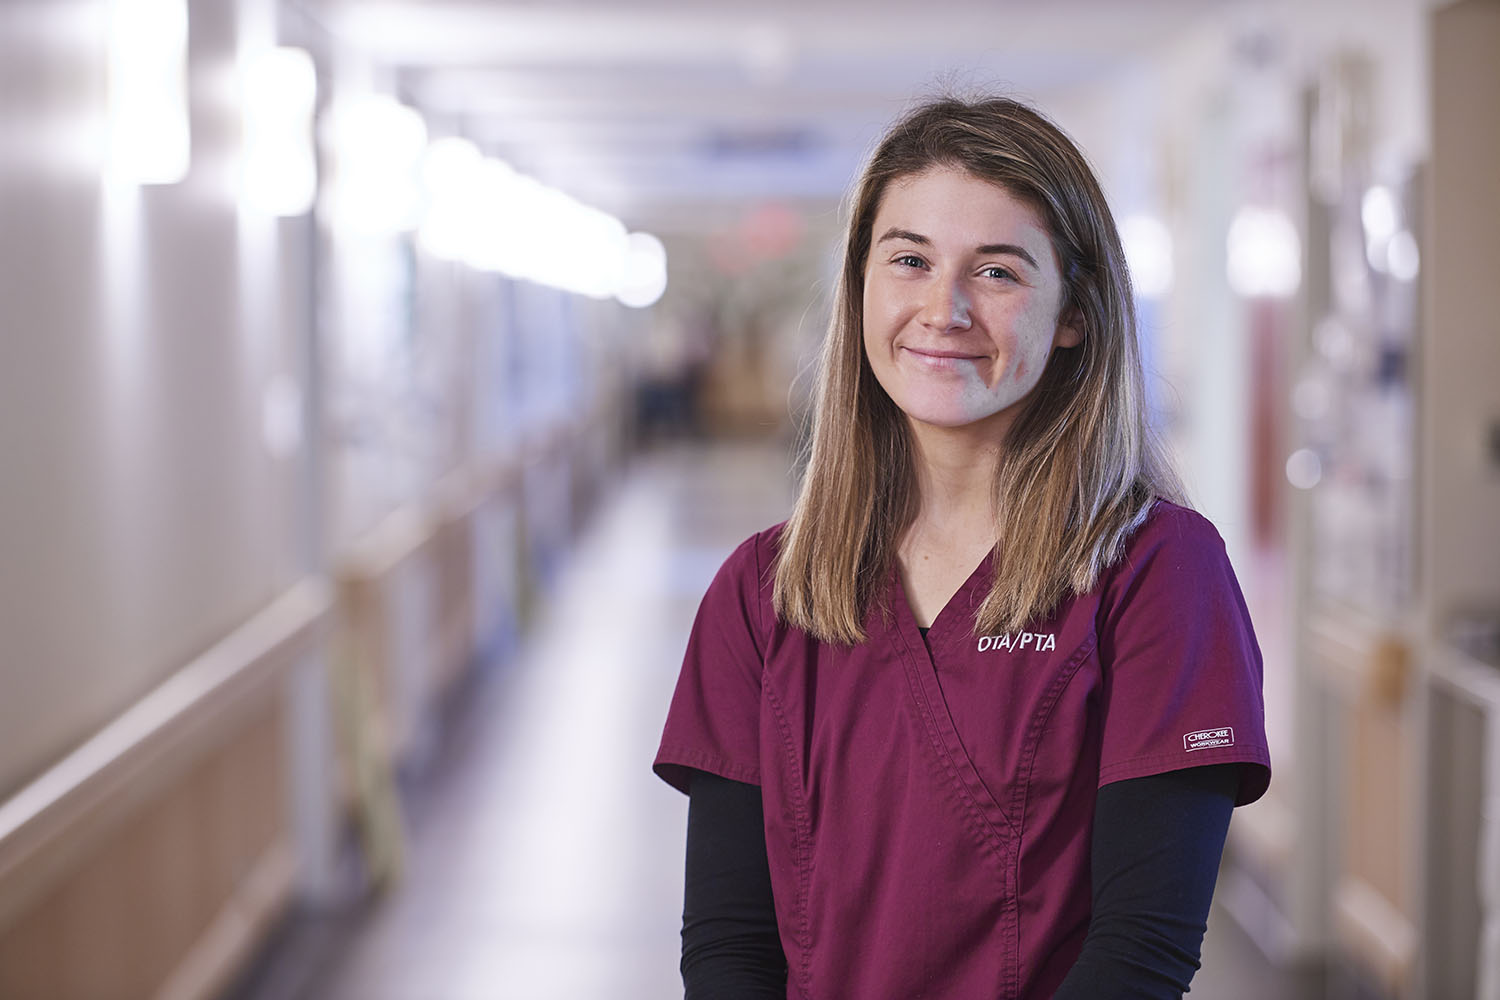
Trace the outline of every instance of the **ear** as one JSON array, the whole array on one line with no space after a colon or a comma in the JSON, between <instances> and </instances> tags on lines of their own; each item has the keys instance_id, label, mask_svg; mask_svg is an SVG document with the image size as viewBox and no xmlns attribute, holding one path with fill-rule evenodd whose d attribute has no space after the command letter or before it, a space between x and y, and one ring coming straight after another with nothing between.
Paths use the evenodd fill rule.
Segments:
<instances>
[{"instance_id":1,"label":"ear","mask_svg":"<svg viewBox=\"0 0 1500 1000\"><path fill-rule=\"evenodd\" d=\"M1079 346L1083 340L1083 318L1080 312L1076 307L1070 306L1064 310L1059 319L1053 343L1053 348L1071 348Z\"/></svg>"}]
</instances>

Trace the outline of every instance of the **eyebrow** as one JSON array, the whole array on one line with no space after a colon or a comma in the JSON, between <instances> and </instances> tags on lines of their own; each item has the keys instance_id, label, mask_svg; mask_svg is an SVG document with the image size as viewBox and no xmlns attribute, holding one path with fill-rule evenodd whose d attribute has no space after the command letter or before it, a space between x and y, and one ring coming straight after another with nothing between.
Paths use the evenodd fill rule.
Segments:
<instances>
[{"instance_id":1,"label":"eyebrow","mask_svg":"<svg viewBox=\"0 0 1500 1000\"><path fill-rule=\"evenodd\" d=\"M1036 260L1030 252L1018 245L1005 243L983 244L976 248L976 253L983 255L998 254L1015 256L1023 260L1034 269L1040 270ZM907 230L894 227L888 230L876 241L877 245L890 240L902 240L922 246L931 246L931 240L923 235Z\"/></svg>"}]
</instances>

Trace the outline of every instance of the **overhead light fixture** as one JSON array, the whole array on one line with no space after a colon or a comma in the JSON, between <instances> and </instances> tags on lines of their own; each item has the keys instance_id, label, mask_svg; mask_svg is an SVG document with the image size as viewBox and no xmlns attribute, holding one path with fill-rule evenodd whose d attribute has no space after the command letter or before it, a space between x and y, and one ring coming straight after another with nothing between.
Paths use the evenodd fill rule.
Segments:
<instances>
[{"instance_id":1,"label":"overhead light fixture","mask_svg":"<svg viewBox=\"0 0 1500 1000\"><path fill-rule=\"evenodd\" d=\"M462 138L444 137L429 142L419 164L425 209L416 240L423 250L440 259L464 262L473 268L601 299L615 297L629 306L644 307L657 301L666 285L666 253L659 240L646 233L630 233L618 219L517 171L498 159L483 156L474 144Z\"/></svg>"},{"instance_id":2,"label":"overhead light fixture","mask_svg":"<svg viewBox=\"0 0 1500 1000\"><path fill-rule=\"evenodd\" d=\"M245 66L243 80L244 149L243 154L243 196L248 206L280 217L304 215L313 205L318 185L313 126L317 93L316 70L311 56L305 50L283 47L260 51Z\"/></svg>"},{"instance_id":3,"label":"overhead light fixture","mask_svg":"<svg viewBox=\"0 0 1500 1000\"><path fill-rule=\"evenodd\" d=\"M643 308L652 305L661 298L667 286L667 255L662 242L651 233L635 232L628 236L624 279L616 296L621 303L634 308Z\"/></svg>"},{"instance_id":4,"label":"overhead light fixture","mask_svg":"<svg viewBox=\"0 0 1500 1000\"><path fill-rule=\"evenodd\" d=\"M543 246L542 266L536 278L546 283L598 299L608 299L616 294L624 278L628 231L620 221L607 213L583 204L559 191L554 199L554 223L540 227L538 234Z\"/></svg>"},{"instance_id":5,"label":"overhead light fixture","mask_svg":"<svg viewBox=\"0 0 1500 1000\"><path fill-rule=\"evenodd\" d=\"M445 137L431 141L422 159L421 172L426 208L418 234L419 246L441 260L458 261L466 259L479 235L475 218L480 212L480 186L483 158L473 142L457 137Z\"/></svg>"},{"instance_id":6,"label":"overhead light fixture","mask_svg":"<svg viewBox=\"0 0 1500 1000\"><path fill-rule=\"evenodd\" d=\"M415 229L421 220L422 206L420 168L426 144L426 125L418 112L386 96L367 96L336 105L329 113L327 138L334 167L329 186L329 217L336 227L356 233L394 233Z\"/></svg>"},{"instance_id":7,"label":"overhead light fixture","mask_svg":"<svg viewBox=\"0 0 1500 1000\"><path fill-rule=\"evenodd\" d=\"M190 165L190 139L187 76L188 17L187 0L114 0L108 42L109 172L113 178L136 184L172 184L185 178Z\"/></svg>"}]
</instances>

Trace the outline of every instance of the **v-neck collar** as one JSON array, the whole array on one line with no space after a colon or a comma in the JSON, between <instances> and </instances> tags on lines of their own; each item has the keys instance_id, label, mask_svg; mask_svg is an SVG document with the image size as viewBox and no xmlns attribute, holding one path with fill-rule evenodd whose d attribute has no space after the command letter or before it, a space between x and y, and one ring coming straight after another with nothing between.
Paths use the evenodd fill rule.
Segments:
<instances>
[{"instance_id":1,"label":"v-neck collar","mask_svg":"<svg viewBox=\"0 0 1500 1000\"><path fill-rule=\"evenodd\" d=\"M951 596L933 619L924 638L920 630L900 576L900 565L893 560L888 577L888 599L894 611L896 629L904 634L915 650L925 651L929 657L937 646L949 639L955 628L961 628L966 635L972 632L976 590L987 585L991 577L995 550L992 546L978 565Z\"/></svg>"}]
</instances>

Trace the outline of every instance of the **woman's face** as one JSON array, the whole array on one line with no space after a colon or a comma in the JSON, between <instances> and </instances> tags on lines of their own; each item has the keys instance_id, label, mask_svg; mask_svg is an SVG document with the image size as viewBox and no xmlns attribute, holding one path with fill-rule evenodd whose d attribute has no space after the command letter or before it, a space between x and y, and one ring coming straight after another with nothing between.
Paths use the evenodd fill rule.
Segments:
<instances>
[{"instance_id":1,"label":"woman's face","mask_svg":"<svg viewBox=\"0 0 1500 1000\"><path fill-rule=\"evenodd\" d=\"M1077 346L1081 336L1061 319L1062 281L1054 249L1039 214L1002 188L954 167L936 167L891 182L875 215L863 292L863 343L877 381L914 425L982 430L986 439L1001 441L1024 398L1037 384L1054 347Z\"/></svg>"}]
</instances>

